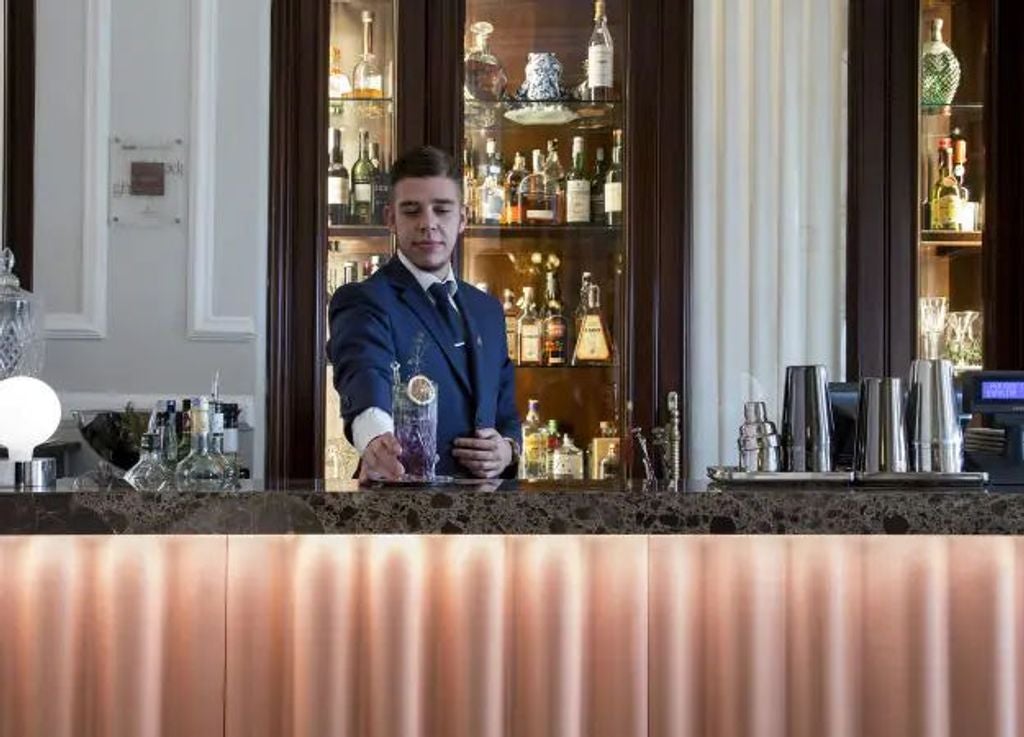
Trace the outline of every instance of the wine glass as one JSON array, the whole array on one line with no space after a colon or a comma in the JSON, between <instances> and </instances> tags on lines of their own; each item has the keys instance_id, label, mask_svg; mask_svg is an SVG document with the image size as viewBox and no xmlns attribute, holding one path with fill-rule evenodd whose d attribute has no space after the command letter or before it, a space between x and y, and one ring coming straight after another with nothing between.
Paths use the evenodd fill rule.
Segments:
<instances>
[{"instance_id":1,"label":"wine glass","mask_svg":"<svg viewBox=\"0 0 1024 737\"><path fill-rule=\"evenodd\" d=\"M924 358L931 359L940 359L940 344L942 335L945 330L946 318L948 310L948 297L924 297L919 299L919 313L920 331L924 340Z\"/></svg>"}]
</instances>

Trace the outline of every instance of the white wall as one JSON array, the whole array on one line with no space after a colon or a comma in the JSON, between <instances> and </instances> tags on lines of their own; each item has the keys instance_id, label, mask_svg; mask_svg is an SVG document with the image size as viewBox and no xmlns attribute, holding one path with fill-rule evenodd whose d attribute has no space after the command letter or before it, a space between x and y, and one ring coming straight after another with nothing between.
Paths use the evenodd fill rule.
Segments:
<instances>
[{"instance_id":1,"label":"white wall","mask_svg":"<svg viewBox=\"0 0 1024 737\"><path fill-rule=\"evenodd\" d=\"M221 392L251 406L250 420L256 425L254 471L262 470L269 107L270 0L38 0L36 145L35 290L46 301L48 338L45 377L63 396L66 409L121 405L129 396L145 403L155 397L207 393L214 370L221 370ZM186 218L180 225L146 228L107 225L109 141L113 136L146 141L184 140L189 195Z\"/></svg>"},{"instance_id":2,"label":"white wall","mask_svg":"<svg viewBox=\"0 0 1024 737\"><path fill-rule=\"evenodd\" d=\"M689 468L692 477L703 477L705 466L737 463L737 435L744 400L766 400L771 419L778 422L785 365L824 363L835 381L844 377L847 45L848 0L696 0L694 14L694 259L692 287L691 390Z\"/></svg>"}]
</instances>

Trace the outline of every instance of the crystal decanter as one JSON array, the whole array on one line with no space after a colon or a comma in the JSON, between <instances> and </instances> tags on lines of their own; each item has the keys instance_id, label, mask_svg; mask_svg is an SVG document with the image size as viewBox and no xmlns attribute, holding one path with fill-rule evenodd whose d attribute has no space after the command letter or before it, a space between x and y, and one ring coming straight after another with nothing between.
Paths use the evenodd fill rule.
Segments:
<instances>
[{"instance_id":1,"label":"crystal decanter","mask_svg":"<svg viewBox=\"0 0 1024 737\"><path fill-rule=\"evenodd\" d=\"M19 280L14 273L15 258L11 250L6 247L0 254L0 380L16 375L37 376L42 372L44 354L41 330L42 308L37 298L29 292L21 289Z\"/></svg>"}]
</instances>

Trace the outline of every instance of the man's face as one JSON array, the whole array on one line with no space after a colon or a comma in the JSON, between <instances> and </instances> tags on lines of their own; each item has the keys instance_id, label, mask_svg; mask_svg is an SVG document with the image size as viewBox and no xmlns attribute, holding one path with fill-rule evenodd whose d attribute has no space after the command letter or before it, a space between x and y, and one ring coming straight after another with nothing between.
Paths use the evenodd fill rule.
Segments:
<instances>
[{"instance_id":1,"label":"man's face","mask_svg":"<svg viewBox=\"0 0 1024 737\"><path fill-rule=\"evenodd\" d=\"M446 271L458 236L465 230L466 220L457 183L448 177L405 178L395 185L392 202L387 214L388 222L396 234L398 248L411 262L424 271L440 273Z\"/></svg>"}]
</instances>

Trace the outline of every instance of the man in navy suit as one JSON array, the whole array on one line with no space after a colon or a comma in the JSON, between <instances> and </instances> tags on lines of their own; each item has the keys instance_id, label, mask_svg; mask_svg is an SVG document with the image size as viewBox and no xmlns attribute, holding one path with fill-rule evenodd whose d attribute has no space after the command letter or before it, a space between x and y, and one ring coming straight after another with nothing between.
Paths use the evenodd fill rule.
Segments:
<instances>
[{"instance_id":1,"label":"man in navy suit","mask_svg":"<svg viewBox=\"0 0 1024 737\"><path fill-rule=\"evenodd\" d=\"M466 224L459 173L450 155L429 146L413 150L396 161L391 172L392 193L386 216L397 242L398 254L368 280L339 287L331 301L329 312L330 336L328 349L348 437L361 455L360 479L392 480L402 478L401 448L395 436L391 408L392 362L400 363L404 381L416 372L427 376L438 386L437 474L491 478L515 475L520 427L515 401L514 368L508 357L503 310L498 300L456 277L451 264L452 251Z\"/></svg>"}]
</instances>

